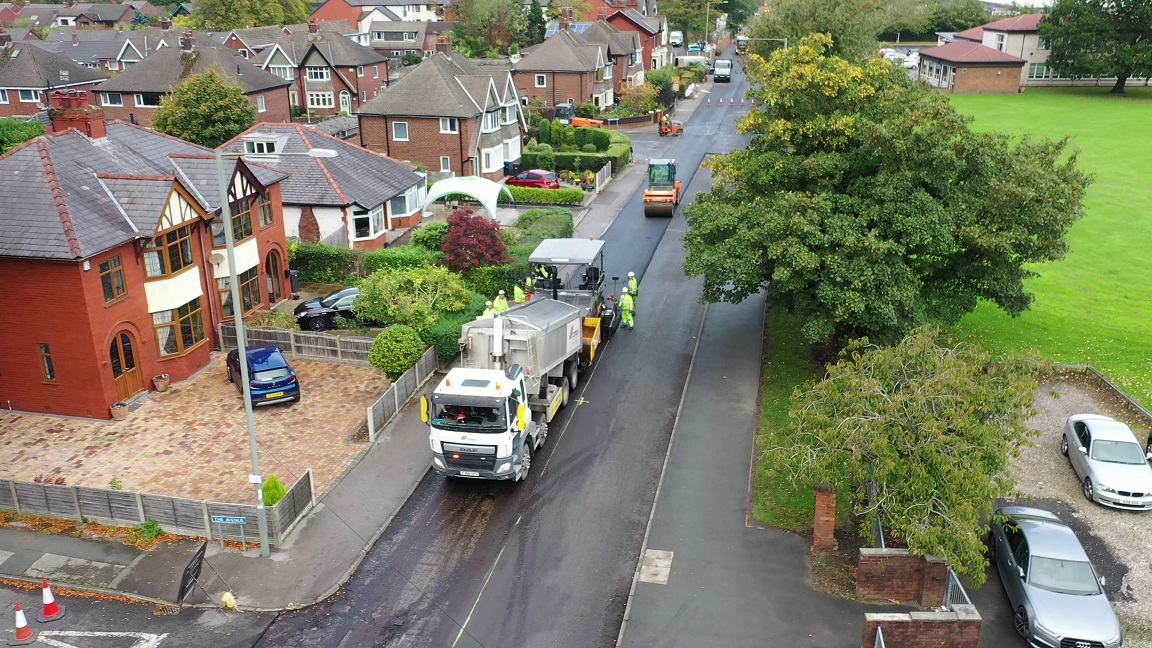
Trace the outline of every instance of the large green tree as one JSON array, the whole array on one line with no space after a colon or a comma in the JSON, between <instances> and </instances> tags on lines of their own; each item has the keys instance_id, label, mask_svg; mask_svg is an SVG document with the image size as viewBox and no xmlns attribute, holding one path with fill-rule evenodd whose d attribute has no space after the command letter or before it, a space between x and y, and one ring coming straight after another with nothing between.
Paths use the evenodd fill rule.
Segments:
<instances>
[{"instance_id":1,"label":"large green tree","mask_svg":"<svg viewBox=\"0 0 1152 648\"><path fill-rule=\"evenodd\" d=\"M163 99L153 118L152 127L156 130L213 149L252 126L256 121L256 112L237 83L222 74L213 66L203 73L191 75L176 87L174 91Z\"/></svg>"},{"instance_id":2,"label":"large green tree","mask_svg":"<svg viewBox=\"0 0 1152 648\"><path fill-rule=\"evenodd\" d=\"M454 39L453 46L463 45L462 51L471 51L473 55L480 55L493 50L506 53L510 44L523 42L528 29L528 17L520 0L459 0L457 7L457 18L454 22L451 35Z\"/></svg>"},{"instance_id":3,"label":"large green tree","mask_svg":"<svg viewBox=\"0 0 1152 648\"><path fill-rule=\"evenodd\" d=\"M947 3L939 3L933 10L933 31L963 31L987 23L988 19L987 7L979 0L954 0Z\"/></svg>"},{"instance_id":4,"label":"large green tree","mask_svg":"<svg viewBox=\"0 0 1152 648\"><path fill-rule=\"evenodd\" d=\"M392 324L403 324L421 332L436 323L442 312L459 312L469 305L471 297L462 277L442 266L432 266L399 270L383 269L375 272L360 282L360 294L353 305L353 311L361 319Z\"/></svg>"},{"instance_id":5,"label":"large green tree","mask_svg":"<svg viewBox=\"0 0 1152 648\"><path fill-rule=\"evenodd\" d=\"M534 0L529 7L527 22L527 27L524 39L527 45L532 45L540 43L545 40L546 30L546 21L543 10L539 0Z\"/></svg>"},{"instance_id":6,"label":"large green tree","mask_svg":"<svg viewBox=\"0 0 1152 648\"><path fill-rule=\"evenodd\" d=\"M189 26L199 30L226 31L239 28L285 24L285 13L281 2L276 1L270 2L263 0L196 0L192 13L188 17Z\"/></svg>"},{"instance_id":7,"label":"large green tree","mask_svg":"<svg viewBox=\"0 0 1152 648\"><path fill-rule=\"evenodd\" d=\"M1039 36L1046 41L1049 52L1047 65L1064 77L1078 78L1091 77L1116 78L1112 93L1124 93L1127 80L1133 77L1152 77L1152 3L1147 0L1057 0L1049 13L1038 25Z\"/></svg>"},{"instance_id":8,"label":"large green tree","mask_svg":"<svg viewBox=\"0 0 1152 648\"><path fill-rule=\"evenodd\" d=\"M886 36L893 36L898 41L902 38L913 36L921 36L930 32L934 24L935 12L940 5L939 0L889 0L885 3L881 33Z\"/></svg>"},{"instance_id":9,"label":"large green tree","mask_svg":"<svg viewBox=\"0 0 1152 648\"><path fill-rule=\"evenodd\" d=\"M884 17L883 0L775 0L749 30L749 35L754 38L788 39L789 44L798 44L801 39L813 33L826 33L832 38L829 54L852 61L858 61L875 55L878 47L876 38L881 29ZM764 56L778 47L775 43L752 41L751 51Z\"/></svg>"},{"instance_id":10,"label":"large green tree","mask_svg":"<svg viewBox=\"0 0 1152 648\"><path fill-rule=\"evenodd\" d=\"M983 298L1017 316L1032 303L1022 281L1035 274L1026 264L1063 258L1067 229L1082 216L1082 198L1090 177L1076 168L1076 155L1067 153L1065 142L970 130L970 118L956 113L944 95L925 91L884 60L874 58L859 66L827 54L830 38L816 34L764 61L753 54L745 67L757 106L739 123L738 131L753 135L748 147L710 159L715 185L685 210L688 223L685 269L689 276L704 276L704 300L737 302L764 289L772 303L804 317L803 332L808 340L831 342L834 350L850 338L868 336L879 342L891 340L928 321L956 322Z\"/></svg>"},{"instance_id":11,"label":"large green tree","mask_svg":"<svg viewBox=\"0 0 1152 648\"><path fill-rule=\"evenodd\" d=\"M769 449L800 478L834 486L850 500L864 536L871 536L872 523L878 519L885 531L905 541L912 553L943 556L958 573L968 576L977 587L983 583L986 560L982 536L995 499L1013 491L1010 462L1034 433L1026 425L1035 395L1037 359L1023 354L994 357L977 346L944 340L936 327L926 326L915 330L898 344L879 348L858 340L840 362L828 366L824 380L807 384L794 391L790 417L797 427L788 445Z\"/></svg>"}]
</instances>

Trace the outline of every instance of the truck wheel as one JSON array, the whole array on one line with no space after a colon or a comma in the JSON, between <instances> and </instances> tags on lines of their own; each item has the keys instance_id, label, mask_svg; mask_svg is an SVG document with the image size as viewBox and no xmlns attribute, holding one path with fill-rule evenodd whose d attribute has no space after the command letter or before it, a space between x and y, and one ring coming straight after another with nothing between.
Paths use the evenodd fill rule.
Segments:
<instances>
[{"instance_id":1,"label":"truck wheel","mask_svg":"<svg viewBox=\"0 0 1152 648\"><path fill-rule=\"evenodd\" d=\"M561 406L566 407L570 400L570 385L567 377L566 376L561 379Z\"/></svg>"},{"instance_id":2,"label":"truck wheel","mask_svg":"<svg viewBox=\"0 0 1152 648\"><path fill-rule=\"evenodd\" d=\"M569 362L566 371L566 376L568 380L570 388L573 390L579 385L579 369L577 361L574 360Z\"/></svg>"},{"instance_id":3,"label":"truck wheel","mask_svg":"<svg viewBox=\"0 0 1152 648\"><path fill-rule=\"evenodd\" d=\"M522 468L517 481L523 481L527 478L531 465L532 458L531 445L530 443L526 443L523 447L523 451Z\"/></svg>"}]
</instances>

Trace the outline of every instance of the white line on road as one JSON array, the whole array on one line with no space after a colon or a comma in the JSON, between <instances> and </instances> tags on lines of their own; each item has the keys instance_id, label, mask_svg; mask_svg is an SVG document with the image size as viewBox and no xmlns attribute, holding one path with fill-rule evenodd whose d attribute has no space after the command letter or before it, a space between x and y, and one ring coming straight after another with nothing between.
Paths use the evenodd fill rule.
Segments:
<instances>
[{"instance_id":1,"label":"white line on road","mask_svg":"<svg viewBox=\"0 0 1152 648\"><path fill-rule=\"evenodd\" d=\"M163 640L167 637L167 633L161 635L133 632L68 631L41 631L37 638L38 642L57 648L80 648L76 645L51 638L54 637L83 638L134 638L138 640L129 648L158 648Z\"/></svg>"}]
</instances>

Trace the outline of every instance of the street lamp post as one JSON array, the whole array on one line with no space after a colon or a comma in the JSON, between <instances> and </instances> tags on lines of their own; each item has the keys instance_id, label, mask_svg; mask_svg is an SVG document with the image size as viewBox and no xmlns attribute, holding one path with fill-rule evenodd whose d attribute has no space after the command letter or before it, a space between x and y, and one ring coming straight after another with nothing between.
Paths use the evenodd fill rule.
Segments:
<instances>
[{"instance_id":1,"label":"street lamp post","mask_svg":"<svg viewBox=\"0 0 1152 648\"><path fill-rule=\"evenodd\" d=\"M706 13L704 46L706 49L707 44L711 42L709 25L710 11L710 7L714 5L726 4L728 0L721 0L717 2L706 2Z\"/></svg>"},{"instance_id":2,"label":"street lamp post","mask_svg":"<svg viewBox=\"0 0 1152 648\"><path fill-rule=\"evenodd\" d=\"M221 208L221 216L224 220L226 258L229 265L229 281L233 315L236 331L238 353L241 359L240 369L252 471L248 481L254 485L257 502L257 516L261 557L268 557L270 553L268 534L267 517L262 495L262 478L260 473L250 379L246 353L247 349L245 329L243 321L244 306L241 300L235 256L235 243L233 231L233 219L228 193L231 176L226 175L224 160L241 158L245 153L227 153L218 148L215 153ZM338 152L328 149L311 149L304 153L278 153L277 156L304 156L322 158L335 157Z\"/></svg>"}]
</instances>

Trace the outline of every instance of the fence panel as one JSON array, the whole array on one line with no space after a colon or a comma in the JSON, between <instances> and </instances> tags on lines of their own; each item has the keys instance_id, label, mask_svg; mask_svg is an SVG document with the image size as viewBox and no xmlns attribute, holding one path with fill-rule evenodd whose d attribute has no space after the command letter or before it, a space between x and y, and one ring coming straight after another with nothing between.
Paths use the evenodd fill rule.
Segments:
<instances>
[{"instance_id":1,"label":"fence panel","mask_svg":"<svg viewBox=\"0 0 1152 648\"><path fill-rule=\"evenodd\" d=\"M402 406L416 391L418 386L416 382L416 373L412 368L402 374L394 385L398 391L397 395L399 403Z\"/></svg>"},{"instance_id":2,"label":"fence panel","mask_svg":"<svg viewBox=\"0 0 1152 648\"><path fill-rule=\"evenodd\" d=\"M4 479L0 481L0 509L10 510L14 511L17 510L17 505L13 495L13 481Z\"/></svg>"},{"instance_id":3,"label":"fence panel","mask_svg":"<svg viewBox=\"0 0 1152 648\"><path fill-rule=\"evenodd\" d=\"M282 542L284 537L288 534L299 520L311 509L313 500L313 487L311 470L308 470L287 492L283 498L272 507L275 531L274 536L277 543Z\"/></svg>"},{"instance_id":4,"label":"fence panel","mask_svg":"<svg viewBox=\"0 0 1152 648\"><path fill-rule=\"evenodd\" d=\"M340 359L340 345L338 337L330 334L307 332L292 332L294 342L293 353L299 356L320 358L334 361Z\"/></svg>"},{"instance_id":5,"label":"fence panel","mask_svg":"<svg viewBox=\"0 0 1152 648\"><path fill-rule=\"evenodd\" d=\"M374 342L374 338L368 337L338 337L340 348L340 354L342 362L356 362L368 364L369 353Z\"/></svg>"},{"instance_id":6,"label":"fence panel","mask_svg":"<svg viewBox=\"0 0 1152 648\"><path fill-rule=\"evenodd\" d=\"M274 345L290 351L292 347L293 337L293 331L286 329L271 327L246 327L246 338L249 346L266 345Z\"/></svg>"},{"instance_id":7,"label":"fence panel","mask_svg":"<svg viewBox=\"0 0 1152 648\"><path fill-rule=\"evenodd\" d=\"M259 541L259 531L257 507L253 505L218 503L208 502L207 507L209 516L245 517L244 532L244 537L248 542ZM218 540L221 536L225 539L241 541L241 524L218 524L212 523L212 538ZM204 517L201 509L201 519Z\"/></svg>"},{"instance_id":8,"label":"fence panel","mask_svg":"<svg viewBox=\"0 0 1152 648\"><path fill-rule=\"evenodd\" d=\"M168 531L183 535L206 536L207 532L204 521L202 501L156 495L141 494L141 505L143 509L145 519L155 521Z\"/></svg>"},{"instance_id":9,"label":"fence panel","mask_svg":"<svg viewBox=\"0 0 1152 648\"><path fill-rule=\"evenodd\" d=\"M595 182L595 192L599 194L612 178L612 171L613 165L610 159L607 164L596 173Z\"/></svg>"},{"instance_id":10,"label":"fence panel","mask_svg":"<svg viewBox=\"0 0 1152 648\"><path fill-rule=\"evenodd\" d=\"M136 492L78 487L77 492L82 515L87 518L95 518L115 523L122 523L128 526L133 526L142 522L139 517L139 512L136 501Z\"/></svg>"},{"instance_id":11,"label":"fence panel","mask_svg":"<svg viewBox=\"0 0 1152 648\"><path fill-rule=\"evenodd\" d=\"M74 519L81 517L75 503L71 487L37 483L15 482L16 494L21 511L25 513L43 514Z\"/></svg>"}]
</instances>

